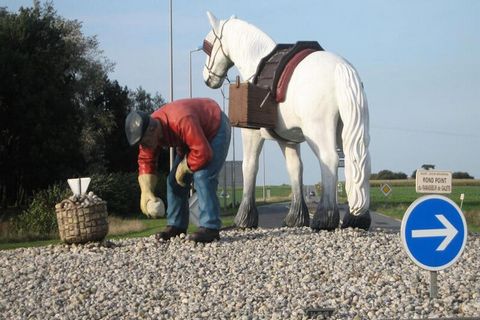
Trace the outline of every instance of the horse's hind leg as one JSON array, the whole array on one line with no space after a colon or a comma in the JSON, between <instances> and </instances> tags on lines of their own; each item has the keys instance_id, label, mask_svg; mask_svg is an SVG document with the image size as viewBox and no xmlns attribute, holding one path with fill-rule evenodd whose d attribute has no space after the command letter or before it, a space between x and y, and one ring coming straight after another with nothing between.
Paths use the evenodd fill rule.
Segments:
<instances>
[{"instance_id":1,"label":"horse's hind leg","mask_svg":"<svg viewBox=\"0 0 480 320\"><path fill-rule=\"evenodd\" d=\"M300 156L300 144L290 145L279 141L279 144L286 160L287 169L290 177L292 188L292 193L290 209L285 219L285 224L290 227L294 227L309 226L309 213L304 199L302 190L303 188L303 165Z\"/></svg>"},{"instance_id":2,"label":"horse's hind leg","mask_svg":"<svg viewBox=\"0 0 480 320\"><path fill-rule=\"evenodd\" d=\"M336 126L336 120L329 123L316 123L314 129L305 128L304 132L307 138L307 142L314 152L319 160L320 164L322 180L321 184L322 188L322 195L318 206L310 224L311 228L317 230L332 230L338 227L340 219L336 196L338 157L336 150L335 134ZM320 126L322 129L322 134L317 130Z\"/></svg>"},{"instance_id":3,"label":"horse's hind leg","mask_svg":"<svg viewBox=\"0 0 480 320\"><path fill-rule=\"evenodd\" d=\"M260 134L260 130L242 129L243 159L242 169L243 171L243 197L235 218L235 226L242 228L252 228L258 226L258 212L255 203L255 193L256 177L258 170L259 157L264 141Z\"/></svg>"}]
</instances>

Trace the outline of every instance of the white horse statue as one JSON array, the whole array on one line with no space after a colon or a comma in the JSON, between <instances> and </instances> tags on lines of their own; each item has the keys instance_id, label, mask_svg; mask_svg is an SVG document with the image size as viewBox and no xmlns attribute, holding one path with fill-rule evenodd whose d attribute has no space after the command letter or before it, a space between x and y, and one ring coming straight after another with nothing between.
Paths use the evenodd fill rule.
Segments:
<instances>
[{"instance_id":1,"label":"white horse statue","mask_svg":"<svg viewBox=\"0 0 480 320\"><path fill-rule=\"evenodd\" d=\"M242 129L243 151L243 174L244 182L243 197L235 219L236 226L243 228L258 227L258 213L255 203L255 188L259 157L265 139L275 139L283 152L292 187L291 206L285 221L286 226L309 226L316 230L332 230L339 226L340 219L336 191L338 175L337 130L339 123L344 122L341 137L345 159L346 190L349 207L342 223L342 228L353 227L368 229L371 222L369 210L369 191L370 159L368 150L369 140L369 118L367 101L359 75L352 65L344 59L332 53L324 51L316 51L300 62L291 76L284 102L279 103L275 130L277 134L291 142L276 139L265 129ZM203 72L205 83L212 88L221 87L229 69L235 65L244 81L251 81L256 72L258 63L273 50L276 44L269 36L251 24L234 17L224 20L219 20L211 13L207 12L212 30L208 34L204 41L208 46L208 54ZM303 185L303 169L300 154L300 144L305 140L320 162L322 194L321 199L311 221L302 191Z\"/></svg>"}]
</instances>

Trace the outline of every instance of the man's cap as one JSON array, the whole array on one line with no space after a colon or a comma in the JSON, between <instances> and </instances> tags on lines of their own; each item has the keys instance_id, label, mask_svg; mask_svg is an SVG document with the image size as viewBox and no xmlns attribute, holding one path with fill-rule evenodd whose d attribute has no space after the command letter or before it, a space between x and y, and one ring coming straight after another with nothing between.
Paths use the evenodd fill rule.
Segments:
<instances>
[{"instance_id":1,"label":"man's cap","mask_svg":"<svg viewBox=\"0 0 480 320\"><path fill-rule=\"evenodd\" d=\"M143 137L149 125L150 117L148 113L134 110L129 113L126 118L125 123L125 130L128 142L132 146L139 142Z\"/></svg>"}]
</instances>

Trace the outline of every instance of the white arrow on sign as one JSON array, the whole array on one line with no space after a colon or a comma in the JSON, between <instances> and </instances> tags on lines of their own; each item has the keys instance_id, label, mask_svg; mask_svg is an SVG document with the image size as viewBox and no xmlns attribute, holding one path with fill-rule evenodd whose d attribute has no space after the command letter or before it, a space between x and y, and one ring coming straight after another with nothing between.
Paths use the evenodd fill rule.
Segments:
<instances>
[{"instance_id":1,"label":"white arrow on sign","mask_svg":"<svg viewBox=\"0 0 480 320\"><path fill-rule=\"evenodd\" d=\"M444 251L459 231L441 214L438 215L434 216L442 223L445 228L439 229L430 229L416 230L412 230L412 238L436 237L446 237L437 248L436 251Z\"/></svg>"}]
</instances>

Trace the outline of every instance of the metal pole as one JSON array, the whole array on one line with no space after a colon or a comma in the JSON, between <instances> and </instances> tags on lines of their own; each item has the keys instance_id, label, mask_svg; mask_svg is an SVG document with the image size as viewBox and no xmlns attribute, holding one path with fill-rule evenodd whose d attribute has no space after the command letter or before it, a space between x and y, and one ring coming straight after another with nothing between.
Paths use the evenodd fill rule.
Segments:
<instances>
[{"instance_id":1,"label":"metal pole","mask_svg":"<svg viewBox=\"0 0 480 320\"><path fill-rule=\"evenodd\" d=\"M190 50L189 55L189 97L192 98L192 53L195 52L202 50L202 46L201 48L200 46L193 50ZM192 196L193 195L194 183L193 181L192 184L190 191L190 196Z\"/></svg>"},{"instance_id":2,"label":"metal pole","mask_svg":"<svg viewBox=\"0 0 480 320\"><path fill-rule=\"evenodd\" d=\"M227 185L227 168L225 162L223 167L224 169L224 189L223 193L224 207L224 212L226 213L227 208L226 201L226 197L227 193L226 189ZM225 96L223 91L222 89L222 94L223 100L222 98L223 104L223 111L225 114Z\"/></svg>"},{"instance_id":3,"label":"metal pole","mask_svg":"<svg viewBox=\"0 0 480 320\"><path fill-rule=\"evenodd\" d=\"M236 171L235 152L235 131L233 126L232 129L232 149L233 160L232 187L233 200L234 208L236 205L236 193L235 195L236 190L235 185L236 182L235 177Z\"/></svg>"},{"instance_id":4,"label":"metal pole","mask_svg":"<svg viewBox=\"0 0 480 320\"><path fill-rule=\"evenodd\" d=\"M437 271L430 271L430 298L434 299L437 298L438 291L437 276Z\"/></svg>"},{"instance_id":5,"label":"metal pole","mask_svg":"<svg viewBox=\"0 0 480 320\"><path fill-rule=\"evenodd\" d=\"M192 55L193 51L192 49L189 53L189 98L192 98Z\"/></svg>"},{"instance_id":6,"label":"metal pole","mask_svg":"<svg viewBox=\"0 0 480 320\"><path fill-rule=\"evenodd\" d=\"M170 32L170 78L170 102L173 102L173 19L172 0L169 1L169 6ZM173 168L174 156L174 148L170 146L170 170L174 169Z\"/></svg>"},{"instance_id":7,"label":"metal pole","mask_svg":"<svg viewBox=\"0 0 480 320\"><path fill-rule=\"evenodd\" d=\"M192 98L192 53L202 50L202 46L201 48L200 46L193 50L190 50L189 55L189 97Z\"/></svg>"},{"instance_id":8,"label":"metal pole","mask_svg":"<svg viewBox=\"0 0 480 320\"><path fill-rule=\"evenodd\" d=\"M263 154L263 201L266 202L266 182L265 175L266 177L265 170L266 170L265 167L265 146L266 148L265 144L264 144L262 152Z\"/></svg>"}]
</instances>

